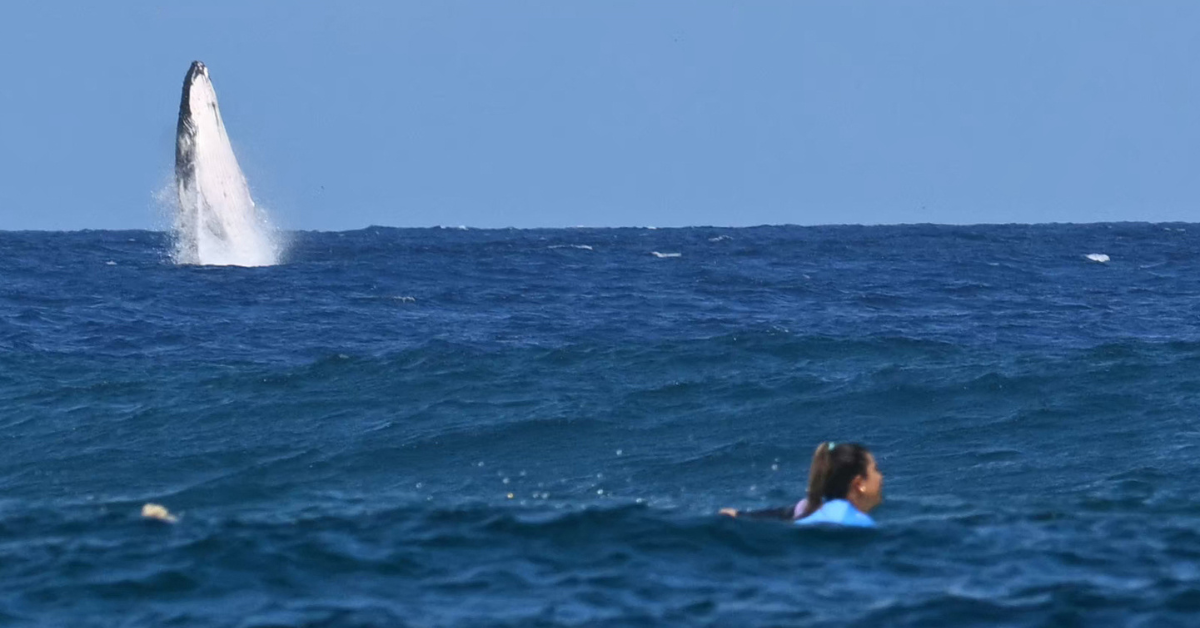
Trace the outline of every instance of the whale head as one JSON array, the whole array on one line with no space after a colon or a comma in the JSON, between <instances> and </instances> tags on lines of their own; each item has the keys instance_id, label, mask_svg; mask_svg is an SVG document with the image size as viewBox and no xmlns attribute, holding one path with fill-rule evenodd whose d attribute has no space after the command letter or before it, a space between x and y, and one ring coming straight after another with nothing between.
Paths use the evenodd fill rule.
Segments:
<instances>
[{"instance_id":1,"label":"whale head","mask_svg":"<svg viewBox=\"0 0 1200 628\"><path fill-rule=\"evenodd\" d=\"M212 124L224 133L215 92L211 82L207 68L203 62L197 60L192 62L184 79L176 129L176 171L178 180L189 178L194 167L196 136L201 125Z\"/></svg>"},{"instance_id":2,"label":"whale head","mask_svg":"<svg viewBox=\"0 0 1200 628\"><path fill-rule=\"evenodd\" d=\"M185 79L185 84L190 84L195 80L197 76L201 76L208 77L208 72L204 63L196 59L191 65Z\"/></svg>"},{"instance_id":3,"label":"whale head","mask_svg":"<svg viewBox=\"0 0 1200 628\"><path fill-rule=\"evenodd\" d=\"M185 77L183 85L177 132L181 135L185 132L194 132L194 125L190 122L193 115L201 113L199 105L206 103L214 107L216 102L207 68L202 61L193 61ZM204 103L195 102L193 95L194 89L204 99Z\"/></svg>"}]
</instances>

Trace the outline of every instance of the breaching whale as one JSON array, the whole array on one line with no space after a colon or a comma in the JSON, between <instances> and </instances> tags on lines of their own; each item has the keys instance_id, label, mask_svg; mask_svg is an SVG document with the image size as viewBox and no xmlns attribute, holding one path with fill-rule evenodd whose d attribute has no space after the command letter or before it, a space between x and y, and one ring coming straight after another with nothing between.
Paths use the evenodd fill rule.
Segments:
<instances>
[{"instance_id":1,"label":"breaching whale","mask_svg":"<svg viewBox=\"0 0 1200 628\"><path fill-rule=\"evenodd\" d=\"M195 60L191 65L184 81L177 125L175 164L175 182L178 195L178 205L175 218L175 262L183 264L256 266L272 265L278 262L279 250L274 232L264 212L254 204L246 179L237 162L219 111L216 94L204 63Z\"/></svg>"}]
</instances>

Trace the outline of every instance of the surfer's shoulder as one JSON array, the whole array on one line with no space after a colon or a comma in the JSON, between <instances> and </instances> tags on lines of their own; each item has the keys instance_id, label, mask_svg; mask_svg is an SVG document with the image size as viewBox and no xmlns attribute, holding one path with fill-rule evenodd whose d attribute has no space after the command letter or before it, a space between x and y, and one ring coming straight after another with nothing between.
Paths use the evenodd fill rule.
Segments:
<instances>
[{"instance_id":1,"label":"surfer's shoulder","mask_svg":"<svg viewBox=\"0 0 1200 628\"><path fill-rule=\"evenodd\" d=\"M818 525L825 525L870 528L876 527L875 521L868 515L860 511L851 503L844 499L835 499L826 502L818 509L806 517L796 520L794 524L803 526Z\"/></svg>"}]
</instances>

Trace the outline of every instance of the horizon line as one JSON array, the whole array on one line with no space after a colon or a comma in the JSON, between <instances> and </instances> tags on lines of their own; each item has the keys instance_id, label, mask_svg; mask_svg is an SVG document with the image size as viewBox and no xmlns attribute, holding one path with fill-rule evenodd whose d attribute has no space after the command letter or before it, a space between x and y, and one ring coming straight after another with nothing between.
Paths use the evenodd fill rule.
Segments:
<instances>
[{"instance_id":1,"label":"horizon line","mask_svg":"<svg viewBox=\"0 0 1200 628\"><path fill-rule=\"evenodd\" d=\"M495 227L479 227L463 225L398 226L371 224L366 226L346 229L300 229L279 228L280 233L338 233L376 229L420 230L502 231L599 230L641 229L650 230L786 228L911 227L930 226L935 227L1064 226L1131 225L1200 225L1200 222L1171 221L1117 220L1113 221L1052 221L1025 223L1021 222L982 222L960 223L917 222L873 223L816 223L810 224L788 223L766 223L751 225L684 225L664 226L642 225L602 226L579 225L519 227L515 226ZM172 229L150 228L85 228L74 229L0 229L0 233L71 233L94 232L140 232L171 233Z\"/></svg>"}]
</instances>

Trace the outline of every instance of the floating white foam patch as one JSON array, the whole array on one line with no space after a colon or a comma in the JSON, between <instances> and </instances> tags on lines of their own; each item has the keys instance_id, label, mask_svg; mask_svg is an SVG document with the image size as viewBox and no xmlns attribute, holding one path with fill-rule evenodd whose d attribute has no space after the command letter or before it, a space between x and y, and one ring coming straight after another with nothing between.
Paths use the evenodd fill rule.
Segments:
<instances>
[{"instance_id":1,"label":"floating white foam patch","mask_svg":"<svg viewBox=\"0 0 1200 628\"><path fill-rule=\"evenodd\" d=\"M275 231L263 211L254 204L246 179L238 164L221 118L214 88L205 72L194 77L189 94L189 106L194 133L190 137L193 175L177 181L179 205L176 218L176 262L186 264L250 266L266 266L278 263L281 250ZM188 142L189 138L177 138L181 142Z\"/></svg>"},{"instance_id":2,"label":"floating white foam patch","mask_svg":"<svg viewBox=\"0 0 1200 628\"><path fill-rule=\"evenodd\" d=\"M1110 261L1110 257L1108 255L1100 253L1093 253L1085 256L1088 260L1100 263L1106 263Z\"/></svg>"},{"instance_id":3,"label":"floating white foam patch","mask_svg":"<svg viewBox=\"0 0 1200 628\"><path fill-rule=\"evenodd\" d=\"M552 245L547 248L552 249L573 248L575 249L593 251L593 247L589 245L571 244L569 245Z\"/></svg>"},{"instance_id":4,"label":"floating white foam patch","mask_svg":"<svg viewBox=\"0 0 1200 628\"><path fill-rule=\"evenodd\" d=\"M651 254L658 258L676 258L681 257L681 253L661 253L656 251L652 251Z\"/></svg>"},{"instance_id":5,"label":"floating white foam patch","mask_svg":"<svg viewBox=\"0 0 1200 628\"><path fill-rule=\"evenodd\" d=\"M143 506L141 513L143 518L151 519L171 523L175 523L178 519L175 515L171 514L166 508L161 505L152 503L148 503Z\"/></svg>"}]
</instances>

